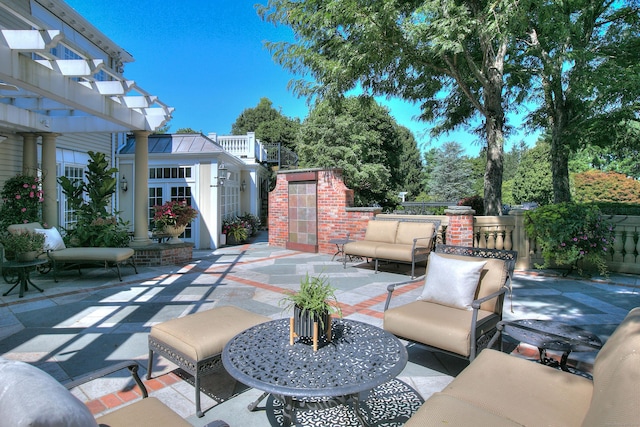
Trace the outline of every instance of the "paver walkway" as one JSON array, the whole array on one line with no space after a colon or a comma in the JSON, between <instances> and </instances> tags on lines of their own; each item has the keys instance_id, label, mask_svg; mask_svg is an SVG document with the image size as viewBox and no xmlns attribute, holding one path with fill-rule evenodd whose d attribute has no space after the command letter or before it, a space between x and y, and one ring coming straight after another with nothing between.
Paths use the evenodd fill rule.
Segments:
<instances>
[{"instance_id":1,"label":"paver walkway","mask_svg":"<svg viewBox=\"0 0 640 427\"><path fill-rule=\"evenodd\" d=\"M137 276L128 268L123 269L123 282L119 282L113 271L101 269L65 272L58 284L49 275L35 277L36 283L46 291L42 294L31 290L20 300L15 293L0 298L0 356L33 363L63 382L91 371L127 359L139 360L144 375L147 358L147 334L153 324L220 305L234 305L274 318L289 316L277 305L284 292L296 288L306 273L326 275L338 289L337 296L343 307L343 316L380 326L387 284L408 280L405 267L385 266L379 274L374 274L372 267L359 263L348 263L346 269L329 255L304 253L269 247L264 233L251 244L212 251L194 251L194 261L182 266L140 268ZM513 281L514 294L512 308L507 298L504 319L529 318L554 319L581 326L596 333L605 341L630 309L640 305L640 277L631 275L613 275L607 280L582 280L558 277L551 272L517 272ZM245 406L261 392L249 390L207 411L202 419L195 418L194 387L173 373L174 366L162 361L154 367L154 379L146 382L151 392L194 425L203 425L215 419L223 418L233 426L270 426L264 411L249 413ZM400 378L426 397L443 387L468 364L463 360L427 351L419 346L410 346L410 362ZM106 379L97 380L73 391L96 414L137 398L137 393L130 388L126 372ZM414 299L420 293L420 283L415 283L412 290L400 296L394 304ZM574 354L576 358L587 364L594 358L592 353ZM207 408L216 403L205 397L202 407Z\"/></svg>"}]
</instances>

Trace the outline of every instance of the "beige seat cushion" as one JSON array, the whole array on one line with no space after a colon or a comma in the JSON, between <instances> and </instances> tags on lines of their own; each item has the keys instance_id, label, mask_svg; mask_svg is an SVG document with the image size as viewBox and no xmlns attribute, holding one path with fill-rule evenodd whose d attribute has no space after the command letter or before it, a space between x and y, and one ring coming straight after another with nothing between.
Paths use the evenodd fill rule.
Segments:
<instances>
[{"instance_id":1,"label":"beige seat cushion","mask_svg":"<svg viewBox=\"0 0 640 427\"><path fill-rule=\"evenodd\" d=\"M184 420L155 397L148 397L121 408L97 418L98 424L102 427L114 427L121 426L126 427L130 426L143 427L161 427L166 426L170 427L177 426L191 427L191 424Z\"/></svg>"},{"instance_id":2,"label":"beige seat cushion","mask_svg":"<svg viewBox=\"0 0 640 427\"><path fill-rule=\"evenodd\" d=\"M71 247L61 250L49 252L48 256L58 262L70 262L93 261L123 262L130 258L134 255L135 251L130 248L91 247Z\"/></svg>"},{"instance_id":3,"label":"beige seat cushion","mask_svg":"<svg viewBox=\"0 0 640 427\"><path fill-rule=\"evenodd\" d=\"M535 426L580 426L587 412L593 389L593 382L585 378L531 361L486 348L458 377L444 389L442 393L470 403L494 414L502 416L522 425Z\"/></svg>"},{"instance_id":4,"label":"beige seat cushion","mask_svg":"<svg viewBox=\"0 0 640 427\"><path fill-rule=\"evenodd\" d=\"M255 325L271 320L270 318L235 307L229 306L224 306L174 319L152 326L150 336L170 346L196 361L202 360L221 353L227 342L237 334Z\"/></svg>"},{"instance_id":5,"label":"beige seat cushion","mask_svg":"<svg viewBox=\"0 0 640 427\"><path fill-rule=\"evenodd\" d=\"M453 308L425 301L415 301L401 306L389 309L384 313L383 328L393 334L415 341L446 350L468 357L470 353L470 331L472 311ZM485 328L481 331L492 329L499 319L493 313L480 310L478 314L478 324Z\"/></svg>"},{"instance_id":6,"label":"beige seat cushion","mask_svg":"<svg viewBox=\"0 0 640 427\"><path fill-rule=\"evenodd\" d=\"M599 352L595 360L593 373L594 383L594 392L589 411L582 426L627 426L640 424L640 306L630 311Z\"/></svg>"},{"instance_id":7,"label":"beige seat cushion","mask_svg":"<svg viewBox=\"0 0 640 427\"><path fill-rule=\"evenodd\" d=\"M404 425L405 427L450 426L480 426L503 427L522 426L520 424L465 401L440 393L434 393Z\"/></svg>"},{"instance_id":8,"label":"beige seat cushion","mask_svg":"<svg viewBox=\"0 0 640 427\"><path fill-rule=\"evenodd\" d=\"M350 242L344 245L344 253L347 255L355 255L368 258L376 258L376 248L381 243L370 241L357 241L355 242Z\"/></svg>"},{"instance_id":9,"label":"beige seat cushion","mask_svg":"<svg viewBox=\"0 0 640 427\"><path fill-rule=\"evenodd\" d=\"M412 262L412 245L406 244L401 244L379 243L375 250L375 254L374 258L395 260L399 261Z\"/></svg>"}]
</instances>

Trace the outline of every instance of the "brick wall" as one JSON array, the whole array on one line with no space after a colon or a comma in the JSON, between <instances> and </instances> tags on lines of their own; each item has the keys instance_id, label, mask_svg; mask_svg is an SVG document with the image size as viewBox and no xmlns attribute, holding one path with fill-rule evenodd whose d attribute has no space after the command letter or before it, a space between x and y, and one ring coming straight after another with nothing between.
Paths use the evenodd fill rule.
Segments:
<instances>
[{"instance_id":1,"label":"brick wall","mask_svg":"<svg viewBox=\"0 0 640 427\"><path fill-rule=\"evenodd\" d=\"M467 206L451 206L445 210L445 213L448 218L448 226L446 232L446 243L449 245L453 245L469 247L473 247L474 227L474 217L475 211Z\"/></svg>"},{"instance_id":2,"label":"brick wall","mask_svg":"<svg viewBox=\"0 0 640 427\"><path fill-rule=\"evenodd\" d=\"M288 227L288 182L297 180L301 177L308 178L313 172L317 185L317 208L318 252L332 254L336 251L336 245L328 242L333 238L344 238L348 232L352 239L363 238L366 228L367 221L381 211L379 208L353 208L354 198L353 190L348 189L344 183L341 170L337 169L283 171L278 173L275 188L269 194L269 245L276 247L286 247L289 238Z\"/></svg>"},{"instance_id":3,"label":"brick wall","mask_svg":"<svg viewBox=\"0 0 640 427\"><path fill-rule=\"evenodd\" d=\"M153 266L170 265L183 264L191 261L193 252L193 244L187 242L178 244L165 244L151 245L146 247L134 248L135 252L134 257L137 266Z\"/></svg>"}]
</instances>

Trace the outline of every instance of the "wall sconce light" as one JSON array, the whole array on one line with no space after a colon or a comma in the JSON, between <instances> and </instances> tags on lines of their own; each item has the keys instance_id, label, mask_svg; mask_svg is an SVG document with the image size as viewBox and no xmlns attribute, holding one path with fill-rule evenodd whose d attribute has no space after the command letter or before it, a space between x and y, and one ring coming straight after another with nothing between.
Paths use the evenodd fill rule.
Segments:
<instances>
[{"instance_id":1,"label":"wall sconce light","mask_svg":"<svg viewBox=\"0 0 640 427\"><path fill-rule=\"evenodd\" d=\"M128 182L125 177L124 175L123 175L120 182L120 187L122 191L126 192L128 189Z\"/></svg>"},{"instance_id":2,"label":"wall sconce light","mask_svg":"<svg viewBox=\"0 0 640 427\"><path fill-rule=\"evenodd\" d=\"M8 136L0 134L0 142L2 142L6 140L7 138L8 140Z\"/></svg>"},{"instance_id":3,"label":"wall sconce light","mask_svg":"<svg viewBox=\"0 0 640 427\"><path fill-rule=\"evenodd\" d=\"M230 178L231 174L227 169L224 163L220 162L218 169L218 185L211 185L211 187L217 187L224 186L224 182L228 179Z\"/></svg>"},{"instance_id":4,"label":"wall sconce light","mask_svg":"<svg viewBox=\"0 0 640 427\"><path fill-rule=\"evenodd\" d=\"M243 193L246 189L246 182L247 181L243 180L240 187L240 189Z\"/></svg>"}]
</instances>

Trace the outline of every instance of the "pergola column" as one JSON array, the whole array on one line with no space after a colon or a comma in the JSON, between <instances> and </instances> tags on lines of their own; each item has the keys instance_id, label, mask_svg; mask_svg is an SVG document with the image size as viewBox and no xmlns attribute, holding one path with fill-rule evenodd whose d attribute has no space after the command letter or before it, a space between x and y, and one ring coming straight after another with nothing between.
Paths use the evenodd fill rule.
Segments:
<instances>
[{"instance_id":1,"label":"pergola column","mask_svg":"<svg viewBox=\"0 0 640 427\"><path fill-rule=\"evenodd\" d=\"M37 158L37 142L38 134L24 132L26 133L19 133L23 138L23 145L22 168L24 174L30 176L36 176L38 167Z\"/></svg>"},{"instance_id":2,"label":"pergola column","mask_svg":"<svg viewBox=\"0 0 640 427\"><path fill-rule=\"evenodd\" d=\"M57 199L57 174L56 151L56 138L61 134L53 133L43 133L39 135L42 137L42 185L44 201L43 206L43 222L50 227L54 226L59 227Z\"/></svg>"},{"instance_id":3,"label":"pergola column","mask_svg":"<svg viewBox=\"0 0 640 427\"><path fill-rule=\"evenodd\" d=\"M148 183L148 137L151 132L145 131L134 131L135 145L134 176L134 238L129 246L136 247L145 246L151 244L148 234L148 202L149 198Z\"/></svg>"}]
</instances>

